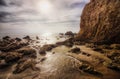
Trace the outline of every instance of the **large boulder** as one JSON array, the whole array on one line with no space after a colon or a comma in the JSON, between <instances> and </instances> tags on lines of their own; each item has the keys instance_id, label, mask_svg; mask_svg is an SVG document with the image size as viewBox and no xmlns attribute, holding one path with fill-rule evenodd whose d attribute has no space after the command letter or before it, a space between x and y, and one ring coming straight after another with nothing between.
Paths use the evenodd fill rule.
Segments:
<instances>
[{"instance_id":1,"label":"large boulder","mask_svg":"<svg viewBox=\"0 0 120 79\"><path fill-rule=\"evenodd\" d=\"M84 9L82 14L81 19L80 27L81 29L76 39L79 40L83 41L87 41L99 43L120 43L120 15L120 0L91 0L90 3L87 4Z\"/></svg>"}]
</instances>

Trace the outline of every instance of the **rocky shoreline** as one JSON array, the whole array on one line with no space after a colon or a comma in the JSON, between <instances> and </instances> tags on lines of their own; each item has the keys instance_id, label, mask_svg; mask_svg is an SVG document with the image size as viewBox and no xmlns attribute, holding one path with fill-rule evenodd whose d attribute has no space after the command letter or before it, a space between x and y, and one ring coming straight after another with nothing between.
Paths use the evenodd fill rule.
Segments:
<instances>
[{"instance_id":1,"label":"rocky shoreline","mask_svg":"<svg viewBox=\"0 0 120 79\"><path fill-rule=\"evenodd\" d=\"M54 68L59 67L55 72L59 71L59 68L62 69L64 69L58 73L62 73L61 74L65 71L64 70L72 68L71 67L73 65L73 70L71 71L74 71L78 73L83 73L87 74L88 77L84 76L83 78L79 77L82 75L72 75L78 77L75 79L82 79L90 77L88 78L92 79L104 79L102 78L108 79L112 79L115 77L109 74L111 74L115 72L116 78L117 79L119 79L120 77L116 74L120 74L120 44L111 44L109 45L101 44L87 43L75 40L75 35L71 33L64 34L60 33L59 35L59 39L61 38L65 38L66 35L68 38L67 40L53 44L46 44L42 46L40 45L33 45L34 42L38 42L39 38L40 37L36 37L36 40L31 39L30 36L23 37L23 39L17 38L10 38L9 36L3 37L4 38L0 40L0 73L2 74L10 70L6 70L7 68L11 69L9 73L10 73L9 78L8 78L8 74L7 72L5 76L1 75L0 74L0 79L18 79L17 77L19 77L19 79L27 79L28 78L24 78L23 73L24 75L26 74L29 79L53 79L59 79L62 75L59 74L55 76L52 74L51 73L52 77L50 78L45 77L45 75L47 76L49 73L47 72L44 74L43 74L42 74L44 67L45 67L44 64L49 65L49 63L54 66L56 66L53 64L57 63L59 65ZM67 65L64 68L60 65L64 65L67 63L73 63L71 62L73 61L78 64L70 64L72 65L71 66ZM58 60L57 58L51 58L54 59L49 62L45 62L48 61L53 55L58 56ZM68 78L65 78L68 73L65 73L63 78L61 79L73 79L72 77L68 76ZM83 51L84 48L81 47L85 47L85 49L90 49L91 51ZM59 60L59 58L65 58L66 60L65 61ZM92 54L92 51L96 52L97 52L95 57L93 52ZM103 69L105 68L105 72L101 71L100 68ZM68 59L69 60L73 59L74 60L68 62L66 61ZM85 56L87 58L88 58L88 60L83 58L81 58ZM96 65L101 65L101 67L96 67ZM97 57L100 53L101 57ZM90 60L89 60L90 57L92 59ZM43 69L41 66L44 66ZM41 77L44 75L44 77L43 78ZM50 53L50 57L48 56ZM55 63L53 62L51 61L55 61ZM66 72L70 72L69 70ZM65 53L61 53L63 52L65 52ZM95 63L93 62L94 60L95 62ZM32 75L27 75L30 74ZM110 76L111 78L108 77ZM103 55L103 59L102 57ZM34 71L34 75L33 73Z\"/></svg>"}]
</instances>

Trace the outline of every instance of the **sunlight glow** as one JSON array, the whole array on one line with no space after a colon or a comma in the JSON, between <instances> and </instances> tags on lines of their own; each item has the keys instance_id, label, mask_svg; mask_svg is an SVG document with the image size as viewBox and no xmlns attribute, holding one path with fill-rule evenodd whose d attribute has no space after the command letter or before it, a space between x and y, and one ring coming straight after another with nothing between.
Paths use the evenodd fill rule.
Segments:
<instances>
[{"instance_id":1,"label":"sunlight glow","mask_svg":"<svg viewBox=\"0 0 120 79\"><path fill-rule=\"evenodd\" d=\"M52 35L52 33L51 32L47 32L45 33L41 36L48 37Z\"/></svg>"},{"instance_id":2,"label":"sunlight glow","mask_svg":"<svg viewBox=\"0 0 120 79\"><path fill-rule=\"evenodd\" d=\"M52 8L52 3L51 3L47 0L41 0L43 1L40 0L40 3L39 1L37 6L39 11L43 13L47 13L51 12Z\"/></svg>"}]
</instances>

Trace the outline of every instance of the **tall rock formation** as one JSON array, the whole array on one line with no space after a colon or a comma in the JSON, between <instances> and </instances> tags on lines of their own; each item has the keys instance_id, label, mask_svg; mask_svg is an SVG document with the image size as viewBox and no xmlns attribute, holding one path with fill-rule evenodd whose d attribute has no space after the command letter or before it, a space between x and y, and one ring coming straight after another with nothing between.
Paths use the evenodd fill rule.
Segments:
<instances>
[{"instance_id":1,"label":"tall rock formation","mask_svg":"<svg viewBox=\"0 0 120 79\"><path fill-rule=\"evenodd\" d=\"M81 19L80 27L81 29L78 35L78 39L84 41L98 42L107 43L120 43L120 0L91 0L90 3L87 4L84 9L82 14Z\"/></svg>"}]
</instances>

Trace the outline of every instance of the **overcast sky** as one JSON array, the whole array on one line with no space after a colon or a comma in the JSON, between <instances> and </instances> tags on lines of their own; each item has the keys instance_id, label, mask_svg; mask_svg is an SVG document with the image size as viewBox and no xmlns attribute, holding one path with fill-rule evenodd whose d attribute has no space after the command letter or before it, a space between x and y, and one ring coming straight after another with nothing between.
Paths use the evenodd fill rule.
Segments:
<instances>
[{"instance_id":1,"label":"overcast sky","mask_svg":"<svg viewBox=\"0 0 120 79\"><path fill-rule=\"evenodd\" d=\"M72 30L78 31L80 20L80 16L85 5L85 4L89 2L89 0L0 0L0 31L2 32L6 32L3 30L14 30L19 29L19 31L25 29L29 29L29 31L33 32L38 31L42 31L46 29L44 28L48 28L45 30L52 30L58 28L60 30L70 30L67 28L73 29L71 28L76 27L78 28ZM46 4L49 6L44 6L44 4ZM44 1L46 3L41 3Z\"/></svg>"}]
</instances>

